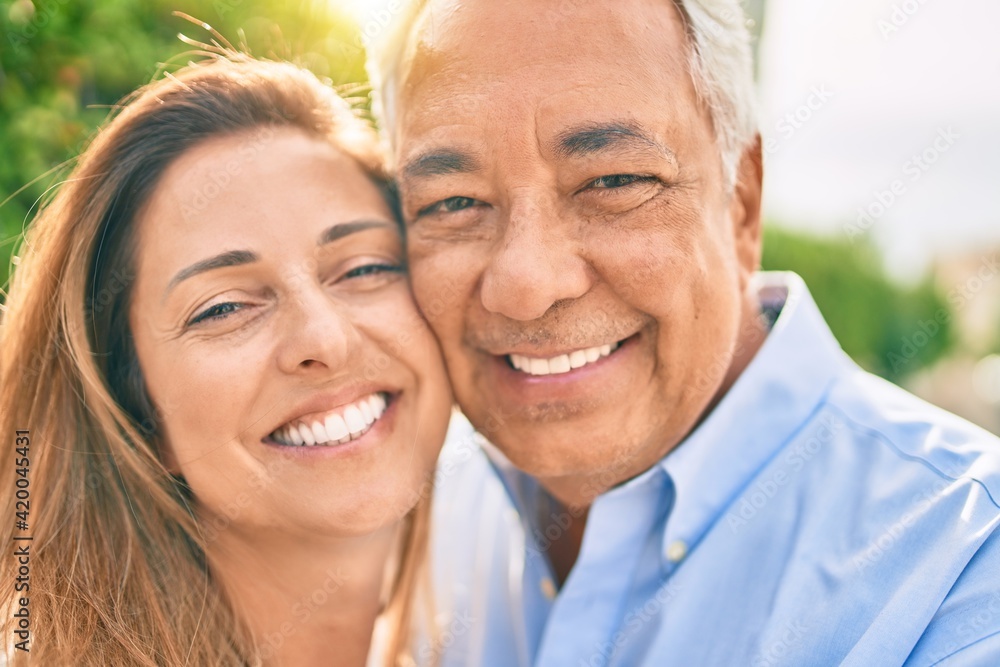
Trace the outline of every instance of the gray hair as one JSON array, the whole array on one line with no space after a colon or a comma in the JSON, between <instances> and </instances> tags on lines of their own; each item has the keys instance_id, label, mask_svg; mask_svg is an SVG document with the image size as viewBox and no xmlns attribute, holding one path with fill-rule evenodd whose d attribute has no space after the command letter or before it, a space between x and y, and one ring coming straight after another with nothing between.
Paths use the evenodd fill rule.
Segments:
<instances>
[{"instance_id":1,"label":"gray hair","mask_svg":"<svg viewBox=\"0 0 1000 667\"><path fill-rule=\"evenodd\" d=\"M671 0L679 11L687 29L689 52L689 69L699 100L709 110L721 156L723 174L729 187L734 186L742 154L755 139L757 132L757 114L753 75L753 57L748 21L739 0ZM364 37L369 54L368 69L372 87L373 110L391 143L397 104L396 95L400 67L406 55L413 26L427 4L427 0L409 0L403 3L392 3L398 14L387 27ZM573 4L581 0L562 0Z\"/></svg>"}]
</instances>

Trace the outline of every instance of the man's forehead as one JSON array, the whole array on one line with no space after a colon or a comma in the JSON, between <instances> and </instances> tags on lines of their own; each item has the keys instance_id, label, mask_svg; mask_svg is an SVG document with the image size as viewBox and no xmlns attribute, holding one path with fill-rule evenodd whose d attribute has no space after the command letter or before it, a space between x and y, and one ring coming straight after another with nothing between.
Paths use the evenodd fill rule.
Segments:
<instances>
[{"instance_id":1,"label":"man's forehead","mask_svg":"<svg viewBox=\"0 0 1000 667\"><path fill-rule=\"evenodd\" d=\"M688 66L685 36L679 24L671 31L648 31L638 39L620 41L591 39L582 34L545 31L539 24L506 40L499 31L490 38L479 37L483 24L474 29L451 29L447 21L435 22L431 13L422 20L437 26L427 32L441 35L436 42L421 41L413 51L400 80L395 129L411 136L464 125L497 127L509 122L530 123L547 134L586 122L611 122L621 119L631 109L668 109L685 104L695 97ZM655 4L663 22L674 21L669 2ZM494 16L502 23L509 19L491 11L480 22L487 26ZM579 22L571 29L580 31Z\"/></svg>"},{"instance_id":2,"label":"man's forehead","mask_svg":"<svg viewBox=\"0 0 1000 667\"><path fill-rule=\"evenodd\" d=\"M445 91L449 88L468 88L468 84L521 76L536 76L539 71L554 71L560 77L573 78L573 74L600 73L590 79L621 80L628 77L630 72L659 63L666 67L684 65L687 61L687 41L682 18L671 0L622 0L612 3L601 0L534 0L528 3L521 0L433 0L427 2L411 30L401 69L404 94L431 86Z\"/></svg>"},{"instance_id":3,"label":"man's forehead","mask_svg":"<svg viewBox=\"0 0 1000 667\"><path fill-rule=\"evenodd\" d=\"M417 1L418 9L410 18L410 37L431 50L449 45L454 37L469 38L480 45L485 40L517 43L522 34L527 42L533 41L537 31L548 32L554 37L577 28L589 29L595 39L602 35L619 42L626 32L645 28L659 33L668 21L682 28L684 22L674 0L564 0L432 0Z\"/></svg>"},{"instance_id":4,"label":"man's forehead","mask_svg":"<svg viewBox=\"0 0 1000 667\"><path fill-rule=\"evenodd\" d=\"M553 158L581 157L595 146L620 148L634 151L650 148L674 161L670 147L676 144L679 135L690 131L690 124L700 121L694 90L689 78L680 72L671 87L666 87L662 80L657 85L601 79L575 82L557 76L539 85L528 85L515 78L502 83L489 82L479 87L467 81L443 81L438 88L433 80L427 80L423 89L403 98L397 125L397 165L402 167L431 153L454 151L468 155L484 155L501 146L512 149L519 145L533 152L536 148ZM444 155L427 163L433 172L461 162L454 156ZM467 171L468 162L463 162L461 171Z\"/></svg>"},{"instance_id":5,"label":"man's forehead","mask_svg":"<svg viewBox=\"0 0 1000 667\"><path fill-rule=\"evenodd\" d=\"M538 150L552 157L580 156L596 144L633 151L655 150L673 161L677 134L685 130L697 97L689 74L686 37L680 16L670 0L625 0L621 3L575 2L573 17L565 15L566 2L523 3L504 0L466 0L459 4L432 0L414 26L409 61L403 69L394 127L397 167L412 175L425 176L475 171L495 148L521 146L531 154Z\"/></svg>"}]
</instances>

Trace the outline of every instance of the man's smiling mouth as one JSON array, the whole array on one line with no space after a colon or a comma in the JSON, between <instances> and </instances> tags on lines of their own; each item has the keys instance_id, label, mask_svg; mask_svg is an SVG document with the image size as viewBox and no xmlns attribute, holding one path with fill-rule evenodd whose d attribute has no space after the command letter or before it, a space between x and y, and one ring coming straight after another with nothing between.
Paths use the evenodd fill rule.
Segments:
<instances>
[{"instance_id":1,"label":"man's smiling mouth","mask_svg":"<svg viewBox=\"0 0 1000 667\"><path fill-rule=\"evenodd\" d=\"M518 354L507 354L505 358L510 367L523 373L535 376L543 376L567 373L597 362L615 352L626 340L622 340L597 346L581 349L547 358L531 357Z\"/></svg>"}]
</instances>

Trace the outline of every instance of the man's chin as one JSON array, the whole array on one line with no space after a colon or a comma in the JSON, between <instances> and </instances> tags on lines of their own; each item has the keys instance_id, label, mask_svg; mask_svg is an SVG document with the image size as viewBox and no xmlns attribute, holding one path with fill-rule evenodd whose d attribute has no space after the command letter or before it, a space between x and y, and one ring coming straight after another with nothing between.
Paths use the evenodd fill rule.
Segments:
<instances>
[{"instance_id":1,"label":"man's chin","mask_svg":"<svg viewBox=\"0 0 1000 667\"><path fill-rule=\"evenodd\" d=\"M584 453L575 448L546 445L542 451L521 446L515 448L498 446L497 449L518 469L536 478L547 479L578 477L588 477L602 467L600 453L590 452Z\"/></svg>"},{"instance_id":2,"label":"man's chin","mask_svg":"<svg viewBox=\"0 0 1000 667\"><path fill-rule=\"evenodd\" d=\"M538 479L547 487L553 486L566 487L566 492L576 496L594 496L614 486L620 481L633 476L633 470L642 457L639 452L609 438L603 439L597 436L578 438L571 440L541 436L536 433L527 434L523 432L511 431L501 435L496 433L491 442L514 467Z\"/></svg>"}]
</instances>

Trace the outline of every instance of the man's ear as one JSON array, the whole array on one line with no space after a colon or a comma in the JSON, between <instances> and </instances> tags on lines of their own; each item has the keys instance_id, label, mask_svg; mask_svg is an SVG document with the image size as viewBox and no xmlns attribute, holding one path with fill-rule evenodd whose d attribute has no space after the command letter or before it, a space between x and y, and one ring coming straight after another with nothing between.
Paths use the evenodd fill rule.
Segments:
<instances>
[{"instance_id":1,"label":"man's ear","mask_svg":"<svg viewBox=\"0 0 1000 667\"><path fill-rule=\"evenodd\" d=\"M741 282L746 281L756 272L760 265L762 244L762 225L761 216L763 171L761 138L759 132L744 152L737 170L737 178L731 203L731 212L736 254L741 270Z\"/></svg>"}]
</instances>

